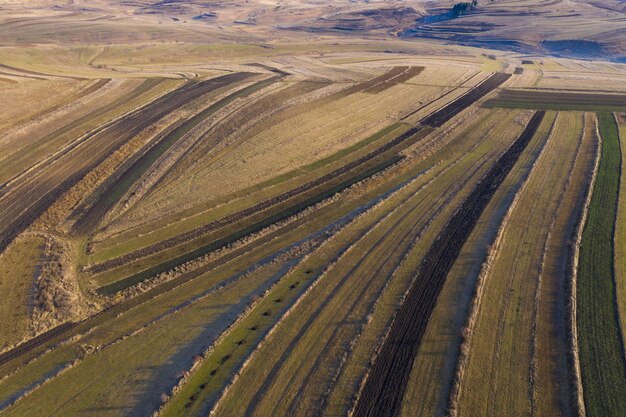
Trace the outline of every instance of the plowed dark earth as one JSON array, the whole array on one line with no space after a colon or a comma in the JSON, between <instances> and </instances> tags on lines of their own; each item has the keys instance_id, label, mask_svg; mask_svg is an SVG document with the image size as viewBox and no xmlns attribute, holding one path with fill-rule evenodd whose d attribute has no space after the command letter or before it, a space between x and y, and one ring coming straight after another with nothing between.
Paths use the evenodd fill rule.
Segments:
<instances>
[{"instance_id":1,"label":"plowed dark earth","mask_svg":"<svg viewBox=\"0 0 626 417\"><path fill-rule=\"evenodd\" d=\"M543 119L545 112L535 112L526 128L514 143L495 163L476 186L447 224L427 252L411 287L395 318L388 335L372 367L355 408L354 417L395 417L399 415L409 376L424 333L447 275L465 242L472 231L483 211L530 141Z\"/></svg>"},{"instance_id":2,"label":"plowed dark earth","mask_svg":"<svg viewBox=\"0 0 626 417\"><path fill-rule=\"evenodd\" d=\"M477 86L436 112L422 120L421 123L432 127L439 127L456 115L490 92L497 88L512 76L510 74L502 73L495 73Z\"/></svg>"},{"instance_id":3,"label":"plowed dark earth","mask_svg":"<svg viewBox=\"0 0 626 417\"><path fill-rule=\"evenodd\" d=\"M17 235L23 231L47 209L55 200L114 152L117 148L140 132L180 106L226 84L239 81L249 77L251 73L237 73L199 82L191 82L159 98L113 123L105 129L97 132L74 150L47 166L7 187L0 201L0 252L4 251Z\"/></svg>"}]
</instances>

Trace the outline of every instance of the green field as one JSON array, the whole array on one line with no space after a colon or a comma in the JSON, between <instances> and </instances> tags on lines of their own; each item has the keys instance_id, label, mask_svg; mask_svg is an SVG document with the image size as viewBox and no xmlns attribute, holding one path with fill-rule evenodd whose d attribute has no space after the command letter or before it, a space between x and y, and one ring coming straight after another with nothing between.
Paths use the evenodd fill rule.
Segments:
<instances>
[{"instance_id":1,"label":"green field","mask_svg":"<svg viewBox=\"0 0 626 417\"><path fill-rule=\"evenodd\" d=\"M580 348L580 359L586 412L588 416L598 416L619 415L626 407L626 367L617 309L613 259L614 247L613 240L620 180L621 154L617 125L611 113L598 113L599 130L602 140L602 152L586 223L584 228L580 256L577 291L577 317Z\"/></svg>"}]
</instances>

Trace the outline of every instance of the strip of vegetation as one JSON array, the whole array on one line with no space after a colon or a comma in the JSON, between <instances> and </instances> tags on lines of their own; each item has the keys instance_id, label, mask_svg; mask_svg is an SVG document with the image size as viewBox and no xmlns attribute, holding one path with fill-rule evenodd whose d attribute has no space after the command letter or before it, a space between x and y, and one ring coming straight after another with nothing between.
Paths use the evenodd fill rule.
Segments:
<instances>
[{"instance_id":1,"label":"strip of vegetation","mask_svg":"<svg viewBox=\"0 0 626 417\"><path fill-rule=\"evenodd\" d=\"M454 17L458 17L465 14L469 13L473 8L477 6L478 2L477 0L473 0L470 2L464 2L456 3L453 7L451 12L453 16Z\"/></svg>"},{"instance_id":2,"label":"strip of vegetation","mask_svg":"<svg viewBox=\"0 0 626 417\"><path fill-rule=\"evenodd\" d=\"M511 147L498 159L472 191L441 232L427 252L414 281L394 320L389 333L372 367L355 408L354 416L360 417L391 416L399 415L410 372L423 335L447 275L460 251L483 211L522 153L538 128L545 114L537 111L533 116L526 128Z\"/></svg>"},{"instance_id":3,"label":"strip of vegetation","mask_svg":"<svg viewBox=\"0 0 626 417\"><path fill-rule=\"evenodd\" d=\"M577 293L577 312L580 358L586 415L590 417L613 416L621 415L626 408L626 367L617 311L614 275L614 234L617 209L621 163L621 156L617 125L611 113L598 113L599 129L602 140L601 158L582 238L578 268Z\"/></svg>"},{"instance_id":4,"label":"strip of vegetation","mask_svg":"<svg viewBox=\"0 0 626 417\"><path fill-rule=\"evenodd\" d=\"M544 110L615 111L626 111L626 95L622 94L604 94L573 92L560 92L541 90L520 90L504 89L499 92L497 97L487 100L483 105L488 108L516 108Z\"/></svg>"}]
</instances>

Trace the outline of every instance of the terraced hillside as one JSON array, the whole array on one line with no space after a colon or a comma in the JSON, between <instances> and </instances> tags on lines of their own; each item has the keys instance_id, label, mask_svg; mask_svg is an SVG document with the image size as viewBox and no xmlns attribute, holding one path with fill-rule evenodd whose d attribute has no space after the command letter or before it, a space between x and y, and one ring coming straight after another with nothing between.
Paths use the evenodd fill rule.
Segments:
<instances>
[{"instance_id":1,"label":"terraced hillside","mask_svg":"<svg viewBox=\"0 0 626 417\"><path fill-rule=\"evenodd\" d=\"M434 44L357 38L291 38L261 43L253 26L293 11L313 26L273 27L290 34L319 25L374 25L380 33L422 11L417 5L403 16L395 6L377 14L370 10L379 2L338 7L320 23L311 2L277 5L286 8L251 15L258 2L206 11L202 2L131 2L124 18L101 14L110 4L103 0L77 16L71 2L38 17L37 6L22 7L13 19L0 18L0 38L12 27L22 28L21 47L0 47L0 163L0 416L528 416L622 416L626 393L624 248L624 66L614 63L525 56ZM93 18L92 44L80 47L60 45L58 39L76 43L85 17ZM234 18L247 28L238 32L226 23L212 34L201 24ZM61 21L69 24L43 44L30 42ZM126 42L114 31L128 22L136 21ZM581 84L580 79L597 81L597 88ZM168 35L177 42L157 41Z\"/></svg>"}]
</instances>

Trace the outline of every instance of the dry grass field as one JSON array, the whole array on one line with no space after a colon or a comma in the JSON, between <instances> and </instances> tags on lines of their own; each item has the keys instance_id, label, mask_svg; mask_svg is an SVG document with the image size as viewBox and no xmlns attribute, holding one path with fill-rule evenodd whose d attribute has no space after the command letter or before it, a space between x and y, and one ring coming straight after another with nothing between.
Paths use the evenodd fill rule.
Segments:
<instances>
[{"instance_id":1,"label":"dry grass field","mask_svg":"<svg viewBox=\"0 0 626 417\"><path fill-rule=\"evenodd\" d=\"M0 416L344 416L359 417L554 416L599 417L626 415L626 184L624 172L626 137L626 11L622 2L611 0L496 0L456 6L454 1L388 0L354 1L276 0L90 1L0 0L0 381Z\"/></svg>"}]
</instances>

